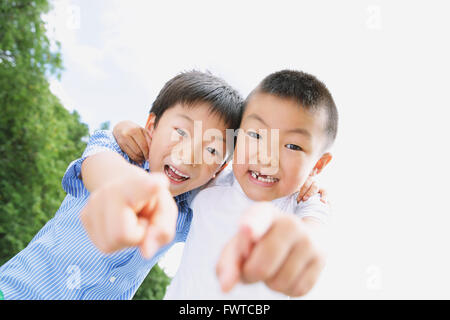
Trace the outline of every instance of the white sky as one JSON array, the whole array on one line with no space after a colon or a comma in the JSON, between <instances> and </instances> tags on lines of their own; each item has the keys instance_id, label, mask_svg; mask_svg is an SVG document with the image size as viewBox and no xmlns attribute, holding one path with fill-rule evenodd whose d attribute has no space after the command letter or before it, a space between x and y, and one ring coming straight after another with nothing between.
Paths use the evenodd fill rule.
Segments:
<instances>
[{"instance_id":1,"label":"white sky","mask_svg":"<svg viewBox=\"0 0 450 320\"><path fill-rule=\"evenodd\" d=\"M225 79L245 95L267 74L283 68L293 68L312 73L325 82L333 94L340 113L340 129L334 151L335 159L323 175L320 182L327 188L333 203L334 219L330 233L331 245L328 266L309 298L450 298L448 291L450 284L449 231L450 213L447 197L449 170L446 161L450 156L443 139L448 137L449 47L448 43L450 23L446 15L450 6L447 1L317 1L304 3L300 1L194 1L54 0L54 9L47 17L51 37L61 42L65 69L61 81L52 80L51 87L69 110L77 109L92 131L105 121L132 120L143 125L152 102L163 84L180 71L192 69L209 70ZM163 264L170 274L175 272L180 251L179 247Z\"/></svg>"}]
</instances>

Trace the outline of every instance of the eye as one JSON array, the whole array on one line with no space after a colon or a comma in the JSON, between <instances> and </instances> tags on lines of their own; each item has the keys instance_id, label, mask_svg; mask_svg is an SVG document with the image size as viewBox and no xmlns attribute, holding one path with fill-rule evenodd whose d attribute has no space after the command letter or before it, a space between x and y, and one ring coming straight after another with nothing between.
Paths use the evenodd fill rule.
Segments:
<instances>
[{"instance_id":1,"label":"eye","mask_svg":"<svg viewBox=\"0 0 450 320\"><path fill-rule=\"evenodd\" d=\"M261 137L262 136L257 133L252 131L248 131L247 134L251 137L256 139L260 139Z\"/></svg>"},{"instance_id":2,"label":"eye","mask_svg":"<svg viewBox=\"0 0 450 320\"><path fill-rule=\"evenodd\" d=\"M209 152L213 155L216 155L217 154L217 150L211 147L208 147L206 148L208 152Z\"/></svg>"},{"instance_id":3,"label":"eye","mask_svg":"<svg viewBox=\"0 0 450 320\"><path fill-rule=\"evenodd\" d=\"M303 150L300 146L293 144L288 144L286 145L285 146L285 147L291 150L298 151L303 151Z\"/></svg>"},{"instance_id":4,"label":"eye","mask_svg":"<svg viewBox=\"0 0 450 320\"><path fill-rule=\"evenodd\" d=\"M180 136L185 137L187 135L185 131L181 129L177 128L175 128L175 129Z\"/></svg>"}]
</instances>

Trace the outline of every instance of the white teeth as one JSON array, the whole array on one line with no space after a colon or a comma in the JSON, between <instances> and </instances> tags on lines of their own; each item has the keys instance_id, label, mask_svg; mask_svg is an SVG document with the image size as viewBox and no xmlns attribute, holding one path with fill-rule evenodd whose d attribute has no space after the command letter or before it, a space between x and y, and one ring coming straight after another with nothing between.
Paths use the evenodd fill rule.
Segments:
<instances>
[{"instance_id":1,"label":"white teeth","mask_svg":"<svg viewBox=\"0 0 450 320\"><path fill-rule=\"evenodd\" d=\"M170 165L169 164L170 169L178 175L184 178L189 178L189 176L185 175L172 166Z\"/></svg>"},{"instance_id":2,"label":"white teeth","mask_svg":"<svg viewBox=\"0 0 450 320\"><path fill-rule=\"evenodd\" d=\"M277 179L269 176L266 177L268 178L261 177L260 174L254 171L251 171L251 173L252 177L260 181L267 183L273 183L277 181Z\"/></svg>"}]
</instances>

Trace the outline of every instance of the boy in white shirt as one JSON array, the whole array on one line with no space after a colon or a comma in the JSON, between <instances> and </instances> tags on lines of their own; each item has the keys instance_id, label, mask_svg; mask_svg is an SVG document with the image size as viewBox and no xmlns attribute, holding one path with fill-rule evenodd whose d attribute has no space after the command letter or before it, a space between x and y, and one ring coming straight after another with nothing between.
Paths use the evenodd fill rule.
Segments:
<instances>
[{"instance_id":1,"label":"boy in white shirt","mask_svg":"<svg viewBox=\"0 0 450 320\"><path fill-rule=\"evenodd\" d=\"M265 237L270 235L267 229L273 228L272 223L273 218L265 206L275 206L283 213L293 213L302 220L311 220L322 223L326 220L327 208L316 196L306 202L297 203L297 188L311 175L317 174L330 162L331 156L327 151L335 139L337 128L337 111L331 95L323 84L312 76L297 71L281 71L267 76L247 99L238 137L233 162L233 171L229 170L213 185L199 192L191 205L194 214L179 270L166 292L165 299L278 299L287 297L270 289L261 282L248 285L238 284L233 290L229 291L240 277L241 269L253 263L259 264L267 281L283 272L284 265L258 259L252 261L251 253L259 248L252 248L252 237ZM285 260L290 255L307 255L300 245L288 248L283 254L273 255L273 259ZM305 260L305 268L298 268L298 273L287 272L292 279L309 272L308 264L316 264L317 256ZM272 129L278 129L278 139L270 139L271 134L265 134ZM255 201L271 201L263 205L255 205ZM251 148L254 141L260 143L259 148ZM226 244L234 236L237 241ZM295 224L294 219L285 222ZM236 269L230 269L230 265L235 265ZM320 268L312 268L314 273Z\"/></svg>"},{"instance_id":2,"label":"boy in white shirt","mask_svg":"<svg viewBox=\"0 0 450 320\"><path fill-rule=\"evenodd\" d=\"M325 85L313 76L301 72L285 70L267 76L247 99L234 154L232 170L226 170L208 186L198 193L191 205L194 215L178 272L166 292L165 299L276 299L303 295L310 290L316 281L324 265L324 257L317 245L321 226L327 218L328 207L321 203L318 195L305 202L297 203L298 189L309 176L316 175L328 164L332 157L328 150L336 137L338 116L333 99ZM239 281L246 283L231 290Z\"/></svg>"}]
</instances>

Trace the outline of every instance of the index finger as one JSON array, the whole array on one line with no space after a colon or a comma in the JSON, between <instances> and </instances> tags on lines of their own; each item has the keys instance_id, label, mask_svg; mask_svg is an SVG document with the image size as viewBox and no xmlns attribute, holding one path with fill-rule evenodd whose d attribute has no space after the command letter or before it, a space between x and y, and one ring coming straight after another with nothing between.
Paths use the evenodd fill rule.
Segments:
<instances>
[{"instance_id":1,"label":"index finger","mask_svg":"<svg viewBox=\"0 0 450 320\"><path fill-rule=\"evenodd\" d=\"M241 227L237 235L236 235L227 243L222 251L218 262L216 266L216 274L219 280L220 285L223 292L228 292L239 282L241 275L241 270L245 259L250 253L252 245L250 230L245 227Z\"/></svg>"},{"instance_id":2,"label":"index finger","mask_svg":"<svg viewBox=\"0 0 450 320\"><path fill-rule=\"evenodd\" d=\"M151 257L160 247L170 242L174 238L178 213L178 209L172 196L168 190L161 189L156 196L156 203L150 212L145 213L148 217L149 224L141 246L142 254L147 258Z\"/></svg>"},{"instance_id":3,"label":"index finger","mask_svg":"<svg viewBox=\"0 0 450 320\"><path fill-rule=\"evenodd\" d=\"M227 244L224 248L219 259L216 269L216 273L219 279L221 285L222 291L226 292L230 291L241 278L243 265L253 249L254 243L258 241L267 231L270 227L276 215L274 211L274 207L268 203L263 202L252 205L243 215L240 222L240 227L238 233Z\"/></svg>"}]
</instances>

